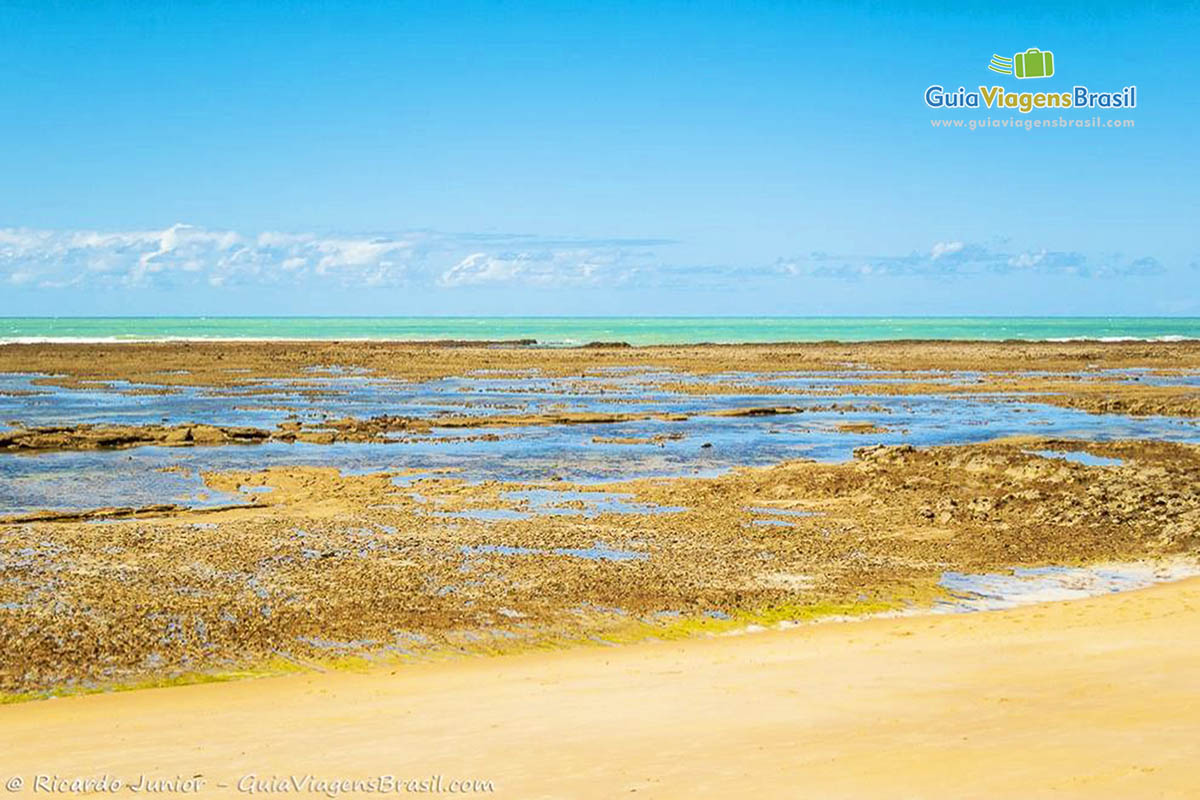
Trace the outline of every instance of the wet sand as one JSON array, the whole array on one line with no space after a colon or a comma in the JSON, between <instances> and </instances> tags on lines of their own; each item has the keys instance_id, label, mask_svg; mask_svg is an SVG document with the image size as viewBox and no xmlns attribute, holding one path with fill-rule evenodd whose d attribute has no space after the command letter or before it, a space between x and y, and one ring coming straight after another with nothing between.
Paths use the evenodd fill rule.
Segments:
<instances>
[{"instance_id":1,"label":"wet sand","mask_svg":"<svg viewBox=\"0 0 1200 800\"><path fill-rule=\"evenodd\" d=\"M230 796L242 775L365 778L383 773L407 777L477 778L494 781L496 798L866 797L979 798L1015 797L1190 797L1200 789L1194 765L1200 760L1200 684L1194 679L1200 666L1200 579L1138 591L1000 612L821 624L780 632L459 661L358 674L329 673L65 699L0 708L0 767L5 776L24 775L28 795L34 775L200 778L204 796Z\"/></svg>"},{"instance_id":2,"label":"wet sand","mask_svg":"<svg viewBox=\"0 0 1200 800\"><path fill-rule=\"evenodd\" d=\"M7 409L42 422L0 421L8 466L68 465L36 486L71 488L90 458L139 485L186 473L194 496L130 507L21 505L0 523L0 701L0 728L0 777L46 775L204 782L202 795L235 794L240 777L364 779L380 774L493 781L499 797L892 797L1186 796L1196 788L1200 581L998 612L929 616L928 609L962 608L968 587L1020 579L1019 567L1072 582L1099 563L1137 562L1142 575L1194 574L1200 543L1200 448L1189 434L1200 414L1200 343L894 343L562 349L353 342L0 346L0 373L40 373L10 382ZM534 469L499 479L500 455L472 474L398 454L356 470L334 460L345 446L387 452L395 441L425 437L434 449L567 430L584 445L557 435L508 456ZM704 471L694 453L732 449L762 416L770 439L844 437L833 460L788 456ZM644 467L605 478L563 477L580 462L619 463L629 451L661 449L669 477ZM391 380L368 399L332 394L329 375ZM818 379L798 402L771 375ZM452 377L449 396L408 391L419 382ZM902 406L934 394L940 404L928 420ZM918 445L894 443L903 424L922 425ZM476 393L479 375L508 377L512 385ZM261 454L234 465L210 456L230 451ZM48 385L82 391L73 399L36 391ZM229 409L257 398L278 408ZM1054 415L1075 417L1056 437ZM994 607L977 593L969 607Z\"/></svg>"},{"instance_id":3,"label":"wet sand","mask_svg":"<svg viewBox=\"0 0 1200 800\"><path fill-rule=\"evenodd\" d=\"M403 665L467 653L504 653L546 646L670 638L821 616L926 607L945 598L938 580L948 571L977 574L1016 567L1185 558L1198 553L1200 445L1147 442L1093 443L1029 438L936 448L865 446L848 463L789 462L712 477L641 479L609 484L470 482L453 476L353 475L317 466L205 473L207 487L247 499L239 508L194 511L172 507L100 511L0 525L0 555L8 580L1 586L0 688L11 700L159 681L198 680L369 660ZM529 495L548 497L539 512Z\"/></svg>"},{"instance_id":4,"label":"wet sand","mask_svg":"<svg viewBox=\"0 0 1200 800\"><path fill-rule=\"evenodd\" d=\"M1099 413L1163 414L1200 417L1200 394L1190 387L1152 385L1100 375L1098 371L1134 368L1168 373L1200 369L1200 342L983 342L913 341L686 346L542 348L501 343L315 342L190 342L99 344L0 344L0 372L47 373L46 381L63 386L86 386L88 381L119 380L168 386L246 386L261 378L312 378L314 367L331 366L371 376L420 381L487 370L497 374L528 375L530 370L554 377L582 376L613 368L662 369L697 375L737 372L827 371L866 370L898 372L905 382L891 392L1044 392L1049 402ZM959 383L928 383L930 371L980 372ZM1063 373L1093 372L1097 380L1083 381Z\"/></svg>"},{"instance_id":5,"label":"wet sand","mask_svg":"<svg viewBox=\"0 0 1200 800\"><path fill-rule=\"evenodd\" d=\"M606 366L657 367L693 372L874 369L904 371L935 369L1028 372L1032 371L1071 372L1083 369L1132 367L1171 370L1200 368L1200 341L1164 342L1059 342L909 341L793 343L729 345L666 345L639 347L604 346L548 348L499 343L440 343L353 341L261 342L247 341L144 343L52 343L0 345L0 372L46 372L79 379L120 378L160 383L217 385L237 383L249 376L310 377L312 365L330 365L382 375L415 379L462 374L473 369L520 372L535 368L547 374L569 375Z\"/></svg>"},{"instance_id":6,"label":"wet sand","mask_svg":"<svg viewBox=\"0 0 1200 800\"><path fill-rule=\"evenodd\" d=\"M0 346L0 373L10 374L0 437L11 512L0 515L0 694L3 701L158 682L202 680L360 659L407 663L461 653L508 652L554 644L683 636L755 623L928 606L944 598L942 574L1195 556L1200 535L1200 447L1191 442L1199 400L1200 343L891 343L562 349L339 342L209 343ZM93 478L108 481L104 503L79 488ZM1182 417L1119 418L1164 407ZM1041 452L1058 451L1099 462L1078 463ZM455 455L468 445L484 455L474 462ZM1046 404L1077 406L1096 413L1065 412ZM131 497L118 489L160 486Z\"/></svg>"}]
</instances>

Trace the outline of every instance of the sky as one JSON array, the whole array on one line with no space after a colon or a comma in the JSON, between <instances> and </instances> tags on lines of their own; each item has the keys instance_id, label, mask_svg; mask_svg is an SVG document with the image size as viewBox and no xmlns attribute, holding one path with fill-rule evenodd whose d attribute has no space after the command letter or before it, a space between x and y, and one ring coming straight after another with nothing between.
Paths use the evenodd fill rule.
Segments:
<instances>
[{"instance_id":1,"label":"sky","mask_svg":"<svg viewBox=\"0 0 1200 800\"><path fill-rule=\"evenodd\" d=\"M0 315L467 315L1200 315L1199 7L1195 4L1023 3L554 3L0 2ZM933 84L953 89L999 85L1009 92L1117 91L1136 84L1137 108L1090 110L930 109L923 98ZM1055 76L1023 80L986 69L992 55L1010 56L1034 47L1054 52ZM932 121L1091 119L1133 121L1132 128L942 128Z\"/></svg>"}]
</instances>

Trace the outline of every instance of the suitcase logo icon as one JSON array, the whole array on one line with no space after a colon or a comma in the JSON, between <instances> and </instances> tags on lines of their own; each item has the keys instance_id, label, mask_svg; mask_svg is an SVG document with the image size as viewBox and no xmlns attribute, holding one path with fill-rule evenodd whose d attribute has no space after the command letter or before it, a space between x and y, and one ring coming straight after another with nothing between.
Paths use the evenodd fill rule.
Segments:
<instances>
[{"instance_id":1,"label":"suitcase logo icon","mask_svg":"<svg viewBox=\"0 0 1200 800\"><path fill-rule=\"evenodd\" d=\"M1052 51L1043 51L1036 48L1030 48L1022 53L1017 53L1011 58L994 54L988 66L989 70L1002 74L1013 75L1019 79L1040 78L1050 77L1054 75L1054 60Z\"/></svg>"}]
</instances>

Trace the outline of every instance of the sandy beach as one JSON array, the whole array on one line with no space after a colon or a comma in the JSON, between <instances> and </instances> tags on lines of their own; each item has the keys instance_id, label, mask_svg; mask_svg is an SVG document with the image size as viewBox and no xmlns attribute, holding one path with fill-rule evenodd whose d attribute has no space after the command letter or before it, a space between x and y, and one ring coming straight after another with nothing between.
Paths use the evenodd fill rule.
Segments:
<instances>
[{"instance_id":1,"label":"sandy beach","mask_svg":"<svg viewBox=\"0 0 1200 800\"><path fill-rule=\"evenodd\" d=\"M24 792L116 778L144 793L275 794L297 787L314 796L380 789L392 775L413 789L473 788L498 797L1186 797L1194 787L1198 600L1196 522L1200 519L1199 352L1193 343L910 343L543 349L516 346L302 343L27 345L0 347L3 462L0 609L0 779L21 778Z\"/></svg>"},{"instance_id":2,"label":"sandy beach","mask_svg":"<svg viewBox=\"0 0 1200 800\"><path fill-rule=\"evenodd\" d=\"M494 782L490 796L519 798L856 797L988 798L1003 797L1150 798L1195 796L1200 718L1196 639L1200 634L1200 579L1134 592L999 612L820 624L779 632L466 660L357 674L327 673L76 698L0 708L0 776L22 775L29 792L36 774L67 778L108 776L125 780L195 778L205 796L235 796L247 774L265 778L364 779L387 774L414 779L476 779Z\"/></svg>"},{"instance_id":3,"label":"sandy beach","mask_svg":"<svg viewBox=\"0 0 1200 800\"><path fill-rule=\"evenodd\" d=\"M6 2L3 7L0 168L13 190L0 193L0 797L492 797L528 800L719 798L969 800L1200 798L1200 182L1194 85L1178 77L1200 72L1200 10L1193 3L1107 9L1090 4L685 3Z\"/></svg>"}]
</instances>

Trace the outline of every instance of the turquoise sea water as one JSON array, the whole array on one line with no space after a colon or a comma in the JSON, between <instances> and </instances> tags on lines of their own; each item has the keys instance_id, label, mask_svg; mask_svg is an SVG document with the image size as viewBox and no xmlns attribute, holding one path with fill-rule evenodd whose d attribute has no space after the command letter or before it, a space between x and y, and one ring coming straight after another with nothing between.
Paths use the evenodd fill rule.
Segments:
<instances>
[{"instance_id":1,"label":"turquoise sea water","mask_svg":"<svg viewBox=\"0 0 1200 800\"><path fill-rule=\"evenodd\" d=\"M436 340L532 340L543 346L571 346L596 341L620 341L635 345L711 342L719 343L836 341L870 341L904 339L963 340L1049 340L1072 339L1119 340L1161 340L1200 339L1200 318L1107 317L1103 318L1033 317L1019 318L981 317L807 317L803 318L675 317L384 317L206 317L0 318L0 342L56 340L96 341L113 340L295 339Z\"/></svg>"}]
</instances>

